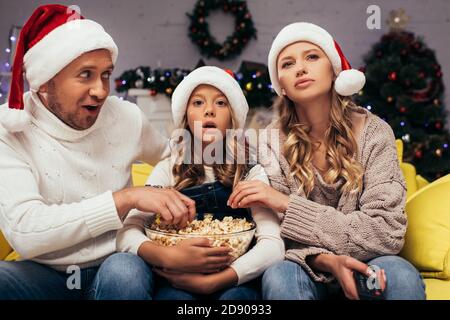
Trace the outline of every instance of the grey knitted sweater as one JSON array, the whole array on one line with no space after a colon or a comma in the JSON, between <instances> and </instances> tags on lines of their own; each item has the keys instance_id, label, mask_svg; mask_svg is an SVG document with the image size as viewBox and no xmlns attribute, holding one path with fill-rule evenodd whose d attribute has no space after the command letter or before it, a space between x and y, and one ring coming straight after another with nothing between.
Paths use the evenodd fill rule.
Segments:
<instances>
[{"instance_id":1,"label":"grey knitted sweater","mask_svg":"<svg viewBox=\"0 0 450 320\"><path fill-rule=\"evenodd\" d=\"M272 186L279 191L289 195L290 200L286 212L282 216L281 234L286 243L286 259L296 262L306 270L315 281L326 282L333 280L332 276L312 269L306 262L306 257L323 253L328 254L347 255L364 262L383 255L397 254L402 248L407 225L407 219L404 211L406 196L406 185L398 161L394 134L388 124L365 109L358 107L357 112L366 114L365 125L358 139L358 154L354 156L364 167L363 188L361 192L345 193L340 191L341 183L326 185L316 170L315 187L307 199L303 191L298 191L299 185L290 175L288 162L281 152L286 137L280 129L278 139L261 139L266 149L260 156L260 161L268 175ZM279 129L279 123L277 119L266 129ZM334 197L330 190L336 188Z\"/></svg>"}]
</instances>

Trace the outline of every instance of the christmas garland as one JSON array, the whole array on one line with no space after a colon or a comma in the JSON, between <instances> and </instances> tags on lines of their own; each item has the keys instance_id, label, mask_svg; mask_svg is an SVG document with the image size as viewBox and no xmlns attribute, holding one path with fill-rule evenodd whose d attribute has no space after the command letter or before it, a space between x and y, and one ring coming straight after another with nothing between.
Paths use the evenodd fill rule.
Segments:
<instances>
[{"instance_id":1,"label":"christmas garland","mask_svg":"<svg viewBox=\"0 0 450 320\"><path fill-rule=\"evenodd\" d=\"M121 76L115 80L116 92L126 92L130 89L144 89L149 90L150 95L164 94L170 98L173 92L178 85L191 70L175 68L173 69L157 69L153 70L149 67L141 67L123 72ZM250 107L267 107L271 106L275 94L272 88L266 65L252 62L244 61L237 72L227 69L225 70L234 77L242 89Z\"/></svg>"},{"instance_id":2,"label":"christmas garland","mask_svg":"<svg viewBox=\"0 0 450 320\"><path fill-rule=\"evenodd\" d=\"M189 36L194 43L200 48L201 54L210 57L214 57L220 60L227 60L240 54L248 42L252 38L256 38L256 30L255 28L245 1L237 0L201 0L196 3L194 10L191 14L187 13L191 21L189 28ZM229 36L222 44L218 43L214 37L210 33L208 24L206 20L210 12L221 8L226 13L232 13L235 17L235 30L233 34Z\"/></svg>"},{"instance_id":3,"label":"christmas garland","mask_svg":"<svg viewBox=\"0 0 450 320\"><path fill-rule=\"evenodd\" d=\"M125 92L131 89L148 89L152 96L161 93L171 97L173 91L179 83L183 80L185 76L191 72L191 70L181 69L177 68L171 69L157 69L153 70L149 67L142 66L135 69L124 71L120 77L115 79L116 92Z\"/></svg>"}]
</instances>

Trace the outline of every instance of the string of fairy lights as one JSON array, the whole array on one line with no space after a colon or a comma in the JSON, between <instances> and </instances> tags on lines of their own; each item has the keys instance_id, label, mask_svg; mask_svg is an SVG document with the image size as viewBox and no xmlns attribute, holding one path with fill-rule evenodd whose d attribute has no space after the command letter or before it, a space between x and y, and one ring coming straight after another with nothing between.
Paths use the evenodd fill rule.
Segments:
<instances>
[{"instance_id":1,"label":"string of fairy lights","mask_svg":"<svg viewBox=\"0 0 450 320\"><path fill-rule=\"evenodd\" d=\"M6 48L4 48L4 52L5 60L1 63L0 74L0 104L5 103L7 98L7 93L9 89L9 85L12 65L11 65L13 50L18 39L17 35L20 28L19 26L11 26L8 37L8 44Z\"/></svg>"},{"instance_id":2,"label":"string of fairy lights","mask_svg":"<svg viewBox=\"0 0 450 320\"><path fill-rule=\"evenodd\" d=\"M160 68L154 69L142 66L135 69L128 70L122 73L122 75L115 80L116 92L126 92L130 89L144 89L148 90L150 95L164 94L170 98L173 92L178 85L192 70L176 68L170 69L162 69ZM230 69L223 69L236 79L243 91L246 97L250 107L269 107L272 103L275 96L270 80L266 66L260 65L260 70L255 70L250 66L253 62L243 62L239 70L235 72Z\"/></svg>"}]
</instances>

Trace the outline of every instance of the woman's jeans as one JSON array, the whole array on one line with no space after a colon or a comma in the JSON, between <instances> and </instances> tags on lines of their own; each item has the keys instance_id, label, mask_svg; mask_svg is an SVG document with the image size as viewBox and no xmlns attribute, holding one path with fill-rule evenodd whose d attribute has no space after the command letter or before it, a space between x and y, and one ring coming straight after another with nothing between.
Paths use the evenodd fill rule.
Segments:
<instances>
[{"instance_id":1,"label":"woman's jeans","mask_svg":"<svg viewBox=\"0 0 450 320\"><path fill-rule=\"evenodd\" d=\"M315 282L303 268L294 262L285 260L271 267L265 271L262 281L262 291L263 299L268 300L313 300L326 299L333 295L329 285L323 283ZM425 285L419 272L409 262L398 256L382 256L369 261L368 264L377 266L385 270L387 280L384 295L386 300L423 300L426 298L425 293Z\"/></svg>"}]
</instances>

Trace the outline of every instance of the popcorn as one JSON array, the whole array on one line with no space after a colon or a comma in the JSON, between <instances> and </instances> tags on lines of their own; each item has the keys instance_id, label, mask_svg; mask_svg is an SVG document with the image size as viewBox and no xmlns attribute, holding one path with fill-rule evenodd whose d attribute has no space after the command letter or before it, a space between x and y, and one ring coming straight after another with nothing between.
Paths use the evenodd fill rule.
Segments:
<instances>
[{"instance_id":1,"label":"popcorn","mask_svg":"<svg viewBox=\"0 0 450 320\"><path fill-rule=\"evenodd\" d=\"M147 236L153 241L164 246L173 246L183 240L196 237L205 237L213 241L212 247L229 246L232 250L231 254L234 260L241 256L247 251L255 232L255 226L253 222L249 222L244 218L240 219L231 217L226 217L222 220L214 219L212 214L206 214L203 220L193 220L185 227L180 229L173 225L164 225L156 218L146 230Z\"/></svg>"}]
</instances>

